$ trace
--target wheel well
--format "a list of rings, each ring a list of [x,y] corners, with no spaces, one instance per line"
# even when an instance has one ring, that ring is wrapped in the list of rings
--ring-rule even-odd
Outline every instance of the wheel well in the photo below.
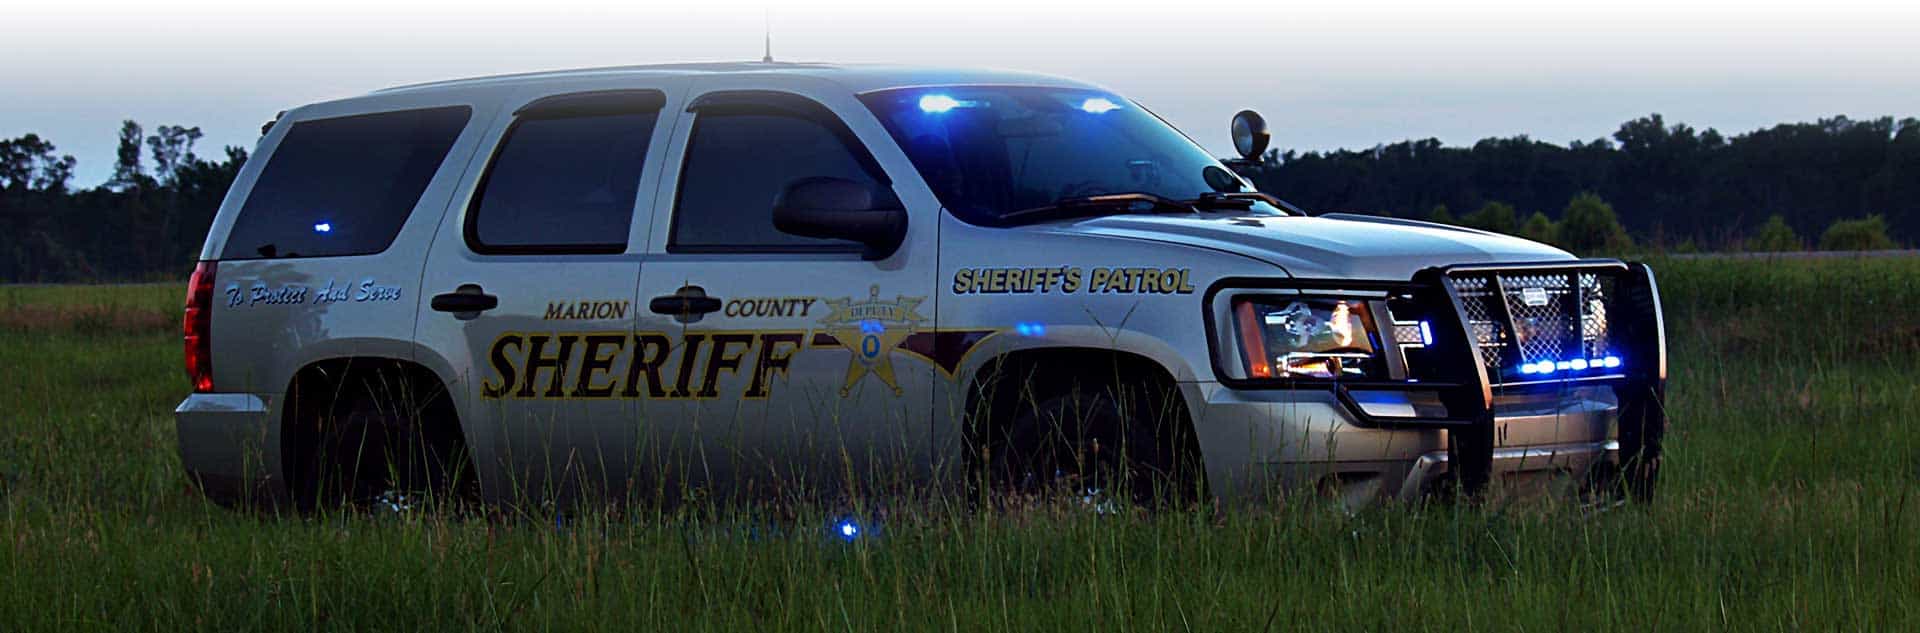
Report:
[[[968,467],[978,469],[1021,407],[1033,407],[1050,395],[1073,389],[1111,387],[1136,409],[1123,415],[1153,423],[1151,434],[1159,443],[1154,453],[1173,462],[1159,465],[1182,476],[1185,484],[1204,486],[1204,470],[1189,410],[1172,374],[1152,359],[1131,352],[1089,348],[1047,348],[1011,352],[988,361],[976,372],[968,390],[963,433]]]
[[[452,397],[444,382],[428,368],[413,362],[378,357],[350,357],[322,360],[299,369],[289,383],[282,419],[283,472],[294,500],[310,506],[324,476],[337,476],[353,490],[442,490],[442,486],[473,478],[471,458]],[[321,429],[356,409],[380,413],[380,418],[389,420],[387,450],[326,452]]]

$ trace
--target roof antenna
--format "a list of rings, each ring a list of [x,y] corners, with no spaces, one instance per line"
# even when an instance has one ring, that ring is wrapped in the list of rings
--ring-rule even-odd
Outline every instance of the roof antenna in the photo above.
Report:
[[[763,13],[763,28],[765,52],[761,63],[773,63],[774,60],[771,54],[771,45],[770,8]]]

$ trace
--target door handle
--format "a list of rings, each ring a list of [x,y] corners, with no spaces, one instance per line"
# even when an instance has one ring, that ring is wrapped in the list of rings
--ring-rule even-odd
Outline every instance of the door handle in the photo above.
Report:
[[[705,314],[718,311],[722,308],[723,303],[719,298],[708,296],[702,287],[688,285],[680,288],[673,294],[654,297],[649,302],[649,310],[657,314],[670,315],[683,324],[699,321]]]
[[[458,320],[470,320],[478,317],[479,313],[498,307],[498,299],[495,295],[486,294],[478,284],[463,284],[453,292],[436,295],[431,299],[430,305],[433,310],[452,313]]]

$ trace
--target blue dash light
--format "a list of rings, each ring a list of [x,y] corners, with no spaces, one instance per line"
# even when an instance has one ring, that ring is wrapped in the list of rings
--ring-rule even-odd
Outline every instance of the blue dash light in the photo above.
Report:
[[[1037,322],[1018,322],[1015,327],[1016,332],[1023,336],[1045,336],[1045,325]]]
[[[1423,346],[1431,347],[1434,343],[1430,322],[1422,320],[1419,324],[1419,329]]]
[[[1086,112],[1094,114],[1099,114],[1118,109],[1122,107],[1112,101],[1103,97],[1094,97],[1086,99],[1080,106],[1080,109]]]
[[[313,225],[313,230],[317,233],[330,233],[332,229],[331,223],[323,221]]]
[[[850,542],[858,538],[860,531],[859,527],[852,519],[844,519],[835,526],[835,531],[842,539]]]
[[[919,109],[927,113],[943,113],[960,106],[960,102],[947,95],[941,94],[930,94],[921,97],[918,102]]]
[[[1573,370],[1580,371],[1588,369],[1589,365],[1588,360],[1581,358],[1576,358],[1569,361],[1569,364]]]
[[[1619,357],[1610,355],[1604,358],[1602,361],[1603,366],[1607,368],[1618,368],[1623,364]]]

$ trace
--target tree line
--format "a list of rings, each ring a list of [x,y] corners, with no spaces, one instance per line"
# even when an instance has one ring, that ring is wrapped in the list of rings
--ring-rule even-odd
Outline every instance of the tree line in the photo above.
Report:
[[[1429,221],[1513,235],[1561,247],[1575,253],[1591,255],[1615,255],[1661,252],[1693,253],[1702,250],[1690,237],[1676,244],[1636,242],[1620,221],[1612,205],[1590,191],[1574,195],[1557,219],[1537,210],[1523,219],[1512,205],[1496,201],[1487,203],[1471,213],[1456,217],[1443,205],[1436,207],[1424,218]],[[1887,223],[1882,215],[1836,220],[1813,239],[1802,237],[1779,213],[1770,217],[1748,236],[1724,241],[1714,249],[1720,251],[1770,252],[1792,252],[1812,248],[1825,251],[1865,251],[1898,249],[1902,246],[1890,236]]]
[[[1837,116],[1812,123],[1788,123],[1729,137],[1713,129],[1701,131],[1684,124],[1669,124],[1655,114],[1623,123],[1611,137],[1561,146],[1521,136],[1483,139],[1469,147],[1449,147],[1432,138],[1379,145],[1370,149],[1321,152],[1270,151],[1258,162],[1240,169],[1260,188],[1313,211],[1348,211],[1447,221],[1476,214],[1513,216],[1515,233],[1532,223],[1536,234],[1550,222],[1589,223],[1602,199],[1625,231],[1609,239],[1634,238],[1642,248],[1663,249],[1690,246],[1704,250],[1739,250],[1763,235],[1782,236],[1782,227],[1798,235],[1823,236],[1829,227],[1848,226],[1846,231],[1869,230],[1877,224],[1896,241],[1920,236],[1920,118],[1860,120]]]
[[[248,154],[244,148],[226,146],[223,157],[210,159],[196,155],[194,146],[203,133],[196,127],[161,125],[149,136],[136,121],[122,122],[113,177],[101,186],[85,189],[72,188],[73,156],[57,154],[57,146],[35,134],[0,141],[0,237],[0,282],[39,282],[180,279],[191,269],[216,211]]]
[[[1610,137],[1560,146],[1522,136],[1485,139],[1469,147],[1448,147],[1433,139],[1384,144],[1370,149],[1317,152],[1272,151],[1242,170],[1258,187],[1316,212],[1347,211],[1437,220],[1529,237],[1585,253],[1627,250],[1796,250],[1800,248],[1891,248],[1920,234],[1920,120],[1828,118],[1815,123],[1784,124],[1730,137],[1664,121],[1658,113],[1625,123]],[[120,130],[113,178],[101,186],[76,190],[71,182],[76,160],[34,133],[0,141],[0,282],[49,282],[180,278],[190,269],[212,219],[248,152],[227,146],[219,158],[196,155],[199,128],[163,124],[149,135],[138,122],[124,121]]]

